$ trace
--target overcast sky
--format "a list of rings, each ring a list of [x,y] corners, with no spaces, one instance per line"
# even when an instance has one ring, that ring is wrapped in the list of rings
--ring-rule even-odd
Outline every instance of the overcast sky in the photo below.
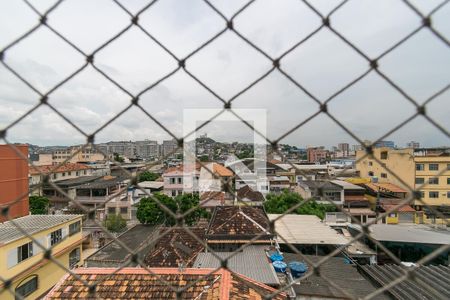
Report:
[[[319,99],[323,101],[368,69],[368,63],[328,29],[323,30],[281,60],[281,68]],[[415,106],[373,72],[329,103],[329,112],[362,139],[375,140],[415,113]],[[389,0],[353,1],[346,4],[331,17],[332,26],[369,56],[375,57],[421,25],[421,19],[401,1]],[[450,48],[427,30],[423,30],[379,61],[380,69],[417,101],[422,102],[450,83]],[[227,32],[186,61],[186,68],[217,94],[228,100],[271,68],[273,64],[232,32]],[[299,0],[259,0],[236,18],[234,25],[239,32],[273,57],[277,57],[320,25],[321,19]],[[224,28],[224,21],[202,1],[161,0],[140,16],[139,23],[179,58],[184,57]],[[95,56],[95,64],[102,70],[132,93],[137,93],[177,67],[177,62],[139,29],[134,27]],[[130,103],[130,97],[115,86],[92,68],[88,68],[50,95],[49,102],[87,133],[93,132]],[[83,64],[85,58],[46,28],[42,27],[5,53],[5,61],[43,93],[47,91]],[[90,53],[130,23],[130,17],[110,0],[67,0],[48,16],[48,23],[84,51]],[[319,106],[278,71],[274,72],[232,102],[233,108],[267,109],[267,133],[270,139],[275,139],[316,112]],[[183,108],[221,108],[224,104],[181,70],[140,97],[141,105],[178,137],[182,134]],[[86,139],[47,107],[41,107],[7,132],[10,142],[26,142],[42,145],[67,145],[83,143]],[[96,142],[115,140],[169,139],[169,135],[134,106],[97,135]],[[40,98],[0,64],[0,128],[4,128],[31,108]],[[320,115],[280,141],[298,146],[315,145],[331,146],[341,142],[358,143],[325,115]],[[0,1],[0,50],[38,22],[38,16],[21,1]],[[449,146],[449,139],[423,118],[419,117],[387,138],[402,147],[410,140],[420,141],[423,146]],[[251,136],[244,124],[237,122],[224,126],[220,123],[207,125],[203,131],[221,141],[245,140]],[[450,90],[427,105],[427,113],[448,131],[450,127]],[[433,27],[450,40],[450,4],[433,15]],[[232,16],[246,1],[210,1],[228,17]],[[412,1],[423,13],[427,13],[441,2],[437,0]],[[325,14],[340,2],[328,0],[310,2]],[[135,13],[149,1],[122,0],[123,5]],[[43,12],[53,1],[30,1]]]

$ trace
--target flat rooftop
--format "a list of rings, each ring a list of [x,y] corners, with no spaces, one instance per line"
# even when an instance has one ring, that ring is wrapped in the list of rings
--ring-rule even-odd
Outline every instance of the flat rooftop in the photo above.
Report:
[[[333,229],[324,223],[316,215],[308,215],[286,214],[275,222],[275,229],[278,243],[283,244],[287,242],[291,244],[304,244],[313,245],[317,244],[330,245],[343,245],[347,244],[347,240]],[[274,220],[281,216],[280,214],[268,214],[269,220]]]
[[[18,240],[27,236],[28,235],[32,235],[45,230],[49,229],[58,225],[78,219],[82,217],[82,215],[30,215],[22,217],[13,220],[0,223],[0,245],[9,243]],[[20,227],[24,232],[21,231],[17,228]]]
[[[379,241],[398,242],[413,243],[430,244],[445,245],[450,244],[450,231],[446,229],[436,229],[426,225],[410,224],[398,224],[394,225],[382,224],[372,224],[369,228],[372,237]],[[350,224],[349,228],[355,229],[361,232],[361,227],[356,224]]]

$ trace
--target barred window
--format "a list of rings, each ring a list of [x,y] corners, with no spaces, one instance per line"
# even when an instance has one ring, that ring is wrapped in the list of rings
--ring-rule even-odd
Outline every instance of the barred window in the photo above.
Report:
[[[20,284],[15,290],[15,299],[22,299],[26,297],[31,294],[38,289],[38,277],[37,275],[33,275],[33,277],[29,280],[24,283]]]
[[[57,244],[62,241],[62,229],[60,229],[53,231],[50,235],[50,242],[51,246]]]

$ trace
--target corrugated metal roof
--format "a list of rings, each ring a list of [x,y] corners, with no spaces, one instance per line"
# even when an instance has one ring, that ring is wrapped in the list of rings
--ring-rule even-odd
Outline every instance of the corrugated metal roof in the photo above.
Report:
[[[347,240],[330,227],[322,222],[317,216],[311,215],[306,215],[288,214],[275,221],[275,229],[276,233],[284,238],[282,239],[278,236],[278,242],[284,244],[286,240],[291,244],[318,244],[341,245],[347,244]],[[269,220],[276,220],[280,215],[278,214],[268,214]]]
[[[266,255],[264,249],[268,246],[250,245],[240,252],[233,256],[233,252],[216,252],[214,253],[222,259],[225,259],[229,257],[227,266],[232,271],[238,273],[265,284],[274,285],[278,285],[280,284],[274,269]],[[194,263],[194,268],[217,268],[221,266],[220,261],[211,253],[199,253]]]
[[[5,244],[22,238],[26,236],[26,235],[16,228],[18,225],[21,228],[29,235],[31,235],[39,232],[53,227],[76,219],[81,217],[81,215],[30,215],[26,216],[2,223],[0,223],[0,244]]]
[[[371,237],[379,241],[403,242],[410,243],[435,244],[442,245],[450,244],[450,231],[445,229],[435,229],[429,226],[414,224],[398,224],[394,225],[384,224],[374,224],[369,227]],[[349,227],[360,231],[361,227],[356,224],[350,224]]]
[[[420,299],[435,299],[436,297],[433,292],[439,293],[442,297],[442,299],[450,299],[450,292],[449,288],[450,284],[450,267],[441,265],[439,266],[419,266],[414,273],[417,280],[415,281],[410,277],[387,290],[396,299],[413,299],[411,300]],[[372,280],[378,284],[383,286],[388,284],[397,278],[405,274],[405,270],[411,269],[408,267],[397,265],[366,265],[362,267],[363,272]]]

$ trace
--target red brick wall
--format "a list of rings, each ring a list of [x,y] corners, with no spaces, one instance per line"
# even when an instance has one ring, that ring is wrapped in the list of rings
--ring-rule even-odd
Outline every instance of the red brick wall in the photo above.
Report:
[[[28,193],[28,161],[23,159],[15,152],[13,148],[7,145],[0,145],[0,208],[7,206],[9,206],[9,218],[15,218],[24,216],[29,214]],[[17,149],[26,157],[28,157],[28,145],[16,145]],[[0,223],[8,219],[0,214]],[[19,198],[21,197],[19,201],[13,204],[11,203]]]

